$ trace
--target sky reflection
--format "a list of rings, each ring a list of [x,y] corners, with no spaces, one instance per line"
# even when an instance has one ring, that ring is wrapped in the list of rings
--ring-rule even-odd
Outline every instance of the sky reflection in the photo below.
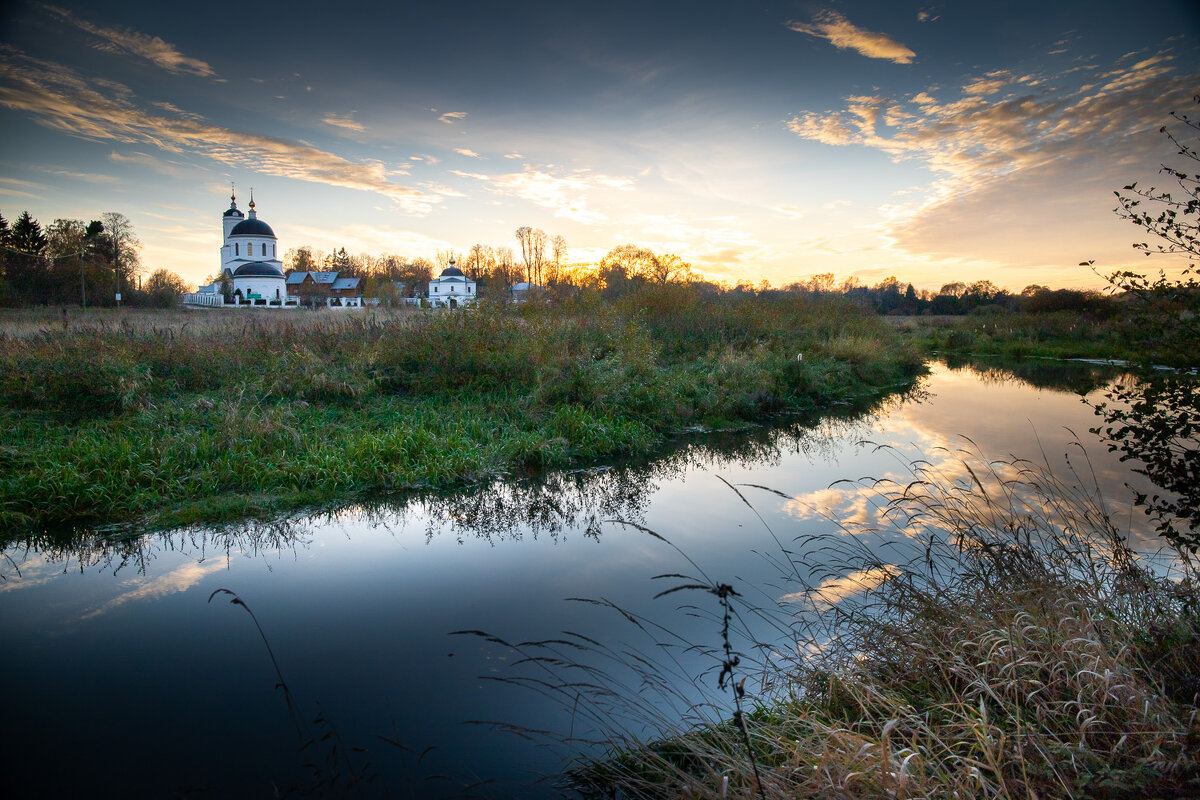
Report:
[[[1013,454],[1061,467],[1065,452],[1082,468],[1076,435],[1110,503],[1127,509],[1130,473],[1086,433],[1093,414],[1077,395],[938,366],[920,390],[854,418],[782,425],[735,435],[685,436],[654,461],[551,474],[540,481],[495,481],[449,495],[417,496],[404,505],[364,504],[270,521],[113,537],[97,532],[45,549],[11,544],[0,594],[0,633],[13,655],[0,661],[0,679],[25,691],[8,699],[13,729],[24,732],[9,756],[32,769],[17,779],[16,792],[83,793],[121,752],[137,751],[144,768],[112,777],[112,790],[142,795],[192,791],[205,796],[269,793],[271,784],[308,781],[271,663],[251,619],[239,608],[206,600],[219,587],[237,592],[261,622],[306,725],[324,713],[346,745],[368,747],[356,763],[388,785],[414,787],[417,797],[450,795],[478,777],[496,778],[484,794],[539,796],[524,783],[558,769],[570,747],[543,748],[496,730],[512,724],[547,730],[560,739],[591,736],[601,722],[520,684],[521,651],[452,631],[482,630],[514,643],[585,636],[610,648],[668,662],[645,702],[663,724],[695,704],[724,714],[729,699],[714,687],[720,624],[716,599],[698,590],[653,598],[682,579],[654,579],[667,572],[731,584],[762,609],[824,607],[854,596],[915,554],[911,528],[880,514],[880,497],[862,491],[861,477],[912,480],[911,459],[952,480],[970,480],[962,461],[963,449],[993,460]],[[646,676],[615,661],[605,661],[605,679],[637,686]],[[765,615],[749,622],[759,637],[781,632],[789,617]],[[75,753],[75,771],[55,770],[46,753]],[[782,639],[775,649],[813,646],[830,631],[814,631],[808,642]],[[1133,514],[1138,544],[1152,547],[1155,539]],[[854,563],[854,552],[874,554],[880,565],[870,569]],[[435,746],[422,761],[379,737],[419,752]],[[654,635],[644,637],[624,614],[630,614]],[[629,730],[657,723],[630,716]],[[747,653],[771,657],[743,640]]]

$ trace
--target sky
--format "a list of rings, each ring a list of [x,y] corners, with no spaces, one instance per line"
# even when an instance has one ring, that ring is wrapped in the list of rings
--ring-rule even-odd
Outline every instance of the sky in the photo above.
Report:
[[[1149,261],[1131,248],[1140,231],[1114,215],[1114,191],[1131,182],[1166,186],[1157,170],[1174,152],[1159,130],[1172,111],[1191,112],[1200,89],[1200,4],[1190,0],[1008,2],[871,0],[811,2],[407,2],[169,4],[142,0],[38,3],[10,0],[0,7],[0,211],[10,222],[27,209],[45,225],[57,217],[90,220],[109,210],[127,214],[140,238],[145,269],[169,268],[195,284],[216,272],[231,181],[244,211],[252,187],[258,213],[276,231],[281,253],[295,247],[427,258],[480,243],[519,250],[513,232],[529,225],[566,238],[571,262],[594,261],[627,242],[678,255],[714,281],[783,284],[828,272],[873,284],[890,275],[926,288],[985,279],[1016,291],[1033,283],[1059,288],[1103,284],[1081,261],[1094,260],[1098,270],[1178,268],[1179,261]]]

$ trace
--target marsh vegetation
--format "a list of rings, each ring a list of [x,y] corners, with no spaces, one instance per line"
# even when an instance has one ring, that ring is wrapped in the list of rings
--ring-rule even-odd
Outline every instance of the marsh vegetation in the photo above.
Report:
[[[908,384],[922,370],[922,359],[874,318],[848,312],[842,303],[703,296],[678,285],[608,302],[487,308],[460,314],[285,315],[220,316],[224,328],[202,313],[141,317],[141,324],[113,316],[10,326],[0,346],[0,448],[5,468],[0,479],[0,521],[7,528],[124,520],[155,513],[162,523],[236,517],[364,493],[460,484],[499,472],[583,464],[614,455],[648,453],[672,433],[698,426],[713,428],[758,424],[773,412],[812,410],[865,401]]]

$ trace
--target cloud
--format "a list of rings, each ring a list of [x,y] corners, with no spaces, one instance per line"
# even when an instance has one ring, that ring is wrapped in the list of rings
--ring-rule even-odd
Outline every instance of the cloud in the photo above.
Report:
[[[0,184],[11,184],[29,188],[45,189],[47,187],[42,184],[14,178],[6,177],[0,177]]]
[[[365,129],[363,125],[352,118],[355,112],[351,112],[345,115],[329,114],[323,117],[322,121],[327,124],[335,127],[339,127],[357,132],[363,132]]]
[[[334,230],[301,226],[290,229],[297,240],[307,242],[320,249],[332,250],[341,246],[352,252],[387,253],[402,255],[432,254],[438,251],[451,249],[452,245],[448,242],[422,233],[377,227],[364,224],[350,224]]]
[[[464,156],[477,159],[482,157],[478,153],[470,149],[466,148],[455,148],[454,152]]]
[[[205,156],[225,165],[293,179],[376,193],[390,198],[410,213],[428,213],[439,197],[388,181],[388,171],[381,162],[357,163],[311,145],[276,137],[235,131],[195,117],[163,116],[141,107],[118,86],[86,80],[63,65],[34,59],[9,46],[0,45],[0,105],[30,115],[35,121],[52,130],[92,141],[152,145],[168,153],[187,153]]]
[[[975,79],[963,87],[963,92],[968,95],[989,95],[997,92],[1008,84],[1007,75],[1001,72],[996,73],[989,73],[987,77]]]
[[[467,196],[462,192],[439,183],[429,182],[419,184],[428,191],[432,193],[445,197],[453,197],[458,198]]]
[[[109,154],[110,160],[120,164],[141,166],[172,177],[179,177],[184,171],[177,166],[143,152],[122,153],[115,151]]]
[[[895,63],[911,64],[916,55],[912,50],[885,34],[868,31],[854,25],[839,13],[829,10],[824,10],[815,14],[812,22],[808,24],[792,20],[786,23],[791,30],[827,40],[839,49],[851,49],[867,57],[889,60]]]
[[[584,195],[598,189],[629,190],[634,185],[630,179],[603,175],[594,175],[587,171],[577,171],[565,176],[554,175],[542,168],[527,165],[522,172],[491,175],[453,171],[456,175],[484,182],[492,192],[521,198],[542,207],[553,209],[556,217],[566,218],[585,224],[596,224],[607,220],[607,216],[600,212],[589,209]]]
[[[121,182],[118,178],[112,175],[92,173],[87,173],[55,167],[39,168],[46,173],[75,180],[80,180],[93,183],[121,184]]]
[[[174,46],[155,36],[150,36],[128,28],[99,26],[77,17],[67,10],[46,4],[46,9],[62,20],[103,40],[97,47],[107,52],[128,54],[145,59],[159,67],[175,74],[185,73],[202,77],[212,77],[215,73],[209,65],[201,60],[185,56]]]
[[[752,235],[733,224],[737,222],[736,218],[728,217],[690,220],[675,214],[660,215],[641,215],[635,219],[641,232],[632,238],[653,249],[677,253],[691,261],[712,266],[728,266],[755,260],[756,240]]]
[[[516,152],[504,154],[504,158],[509,159],[522,159],[526,157],[521,154]]]
[[[438,117],[438,121],[448,124],[464,119],[468,116],[468,112],[457,111],[443,113]]]
[[[773,211],[782,215],[797,219],[802,217],[806,214],[802,209],[796,206],[788,204],[782,204],[772,208]]]
[[[801,138],[834,146],[861,146],[879,150],[898,162],[914,161],[931,171],[933,180],[917,201],[884,208],[883,235],[890,248],[916,254],[974,259],[1000,266],[1071,266],[1096,255],[1128,260],[1128,227],[1111,214],[1113,189],[1151,175],[1168,150],[1157,131],[1170,109],[1188,107],[1198,76],[1176,74],[1167,54],[1144,58],[1133,56],[1089,78],[1086,86],[1071,86],[1058,75],[1024,75],[1014,80],[998,71],[967,82],[956,97],[931,88],[906,101],[880,96],[850,96],[843,110],[795,115],[786,125]],[[1002,81],[1011,88],[1006,92],[993,84]]]
[[[35,189],[46,189],[44,185],[17,179],[4,177],[0,177],[0,196],[21,197],[36,199],[42,199],[41,196],[27,191],[23,191],[24,188]],[[13,188],[18,186],[23,189]]]

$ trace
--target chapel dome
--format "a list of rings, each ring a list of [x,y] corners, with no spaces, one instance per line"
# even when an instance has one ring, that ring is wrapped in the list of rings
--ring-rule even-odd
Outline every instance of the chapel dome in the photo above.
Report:
[[[236,224],[230,232],[229,236],[248,235],[276,238],[274,233],[270,226],[262,220],[255,218],[246,219]]]
[[[283,278],[282,272],[268,263],[262,262],[246,262],[234,270],[233,275],[238,278],[255,277],[262,277]]]
[[[244,214],[234,206],[232,206],[226,210],[223,215],[225,217],[230,217],[243,218]]]
[[[448,277],[465,277],[464,273],[461,270],[454,266],[449,266],[442,271],[439,277],[445,278]]]

